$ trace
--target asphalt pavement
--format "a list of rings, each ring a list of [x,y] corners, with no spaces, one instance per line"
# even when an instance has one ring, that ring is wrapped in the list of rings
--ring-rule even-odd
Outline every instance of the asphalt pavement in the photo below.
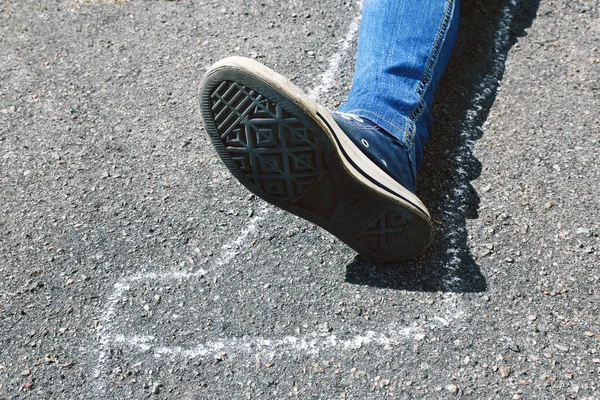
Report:
[[[596,0],[463,0],[459,39],[436,96],[433,126],[418,179],[418,194],[431,211],[437,229],[434,245],[417,260],[394,265],[374,264],[319,228],[260,201],[234,180],[213,151],[199,118],[197,85],[210,64],[230,54],[252,57],[287,76],[331,109],[343,102],[351,82],[360,4],[346,1],[290,0],[180,0],[0,0],[0,399],[452,399],[600,399],[600,2]]]

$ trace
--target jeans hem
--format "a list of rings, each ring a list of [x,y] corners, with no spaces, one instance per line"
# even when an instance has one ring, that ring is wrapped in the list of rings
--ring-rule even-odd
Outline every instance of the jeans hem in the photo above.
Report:
[[[352,114],[369,120],[382,129],[397,138],[405,136],[405,130],[396,125],[392,122],[386,119],[382,116],[372,111],[364,109],[352,109],[350,110],[338,111],[343,113]],[[398,142],[404,149],[408,151],[412,147],[403,141],[399,140]]]
[[[390,121],[385,119],[380,115],[369,110],[363,109],[352,109],[350,110],[338,111],[338,113],[350,114],[369,120],[382,130],[386,132],[393,137],[397,139],[404,131]],[[397,145],[401,147],[403,152],[405,151],[409,161],[412,175],[413,184],[416,188],[416,180],[417,170],[415,149],[414,142],[407,143],[404,141],[400,140],[396,140]]]

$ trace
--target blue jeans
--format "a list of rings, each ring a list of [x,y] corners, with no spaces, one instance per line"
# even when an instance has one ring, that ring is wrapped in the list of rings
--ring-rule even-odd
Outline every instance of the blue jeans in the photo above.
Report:
[[[391,135],[394,140],[408,152],[414,180],[422,158],[423,147],[427,139],[427,132],[432,124],[431,106],[435,89],[451,55],[458,28],[459,0],[365,0],[359,33],[355,72],[351,90],[347,101],[341,105],[338,111],[369,120]]]

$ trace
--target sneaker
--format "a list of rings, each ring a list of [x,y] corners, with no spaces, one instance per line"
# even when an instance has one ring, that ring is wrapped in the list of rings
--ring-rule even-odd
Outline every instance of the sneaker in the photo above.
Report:
[[[204,127],[224,164],[245,187],[268,202],[316,224],[330,232],[356,251],[378,262],[395,262],[413,258],[423,252],[432,240],[433,226],[428,210],[414,193],[414,179],[400,169],[410,170],[409,164],[395,168],[389,164],[407,156],[400,154],[392,158],[384,145],[361,132],[361,127],[374,132],[375,125],[349,114],[333,114],[312,100],[290,81],[256,61],[240,57],[229,57],[214,64],[205,75],[200,85],[201,111]]]

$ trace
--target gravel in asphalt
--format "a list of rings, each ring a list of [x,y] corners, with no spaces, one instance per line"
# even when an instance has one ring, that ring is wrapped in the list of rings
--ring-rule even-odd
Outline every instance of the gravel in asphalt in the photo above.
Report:
[[[387,398],[600,399],[600,156],[600,3],[595,0],[519,0],[463,1],[461,26],[455,52],[438,91],[434,108],[435,121],[419,176],[418,192],[436,220],[436,241],[430,250],[416,261],[381,266],[357,255],[328,233],[250,196],[231,176],[214,153],[199,120],[196,88],[206,68],[222,57],[236,54],[255,58],[287,76],[332,109],[343,101],[351,84],[357,3],[340,1],[208,1],[23,0],[0,2],[0,359],[0,399],[207,399],[278,398],[373,399]]]

